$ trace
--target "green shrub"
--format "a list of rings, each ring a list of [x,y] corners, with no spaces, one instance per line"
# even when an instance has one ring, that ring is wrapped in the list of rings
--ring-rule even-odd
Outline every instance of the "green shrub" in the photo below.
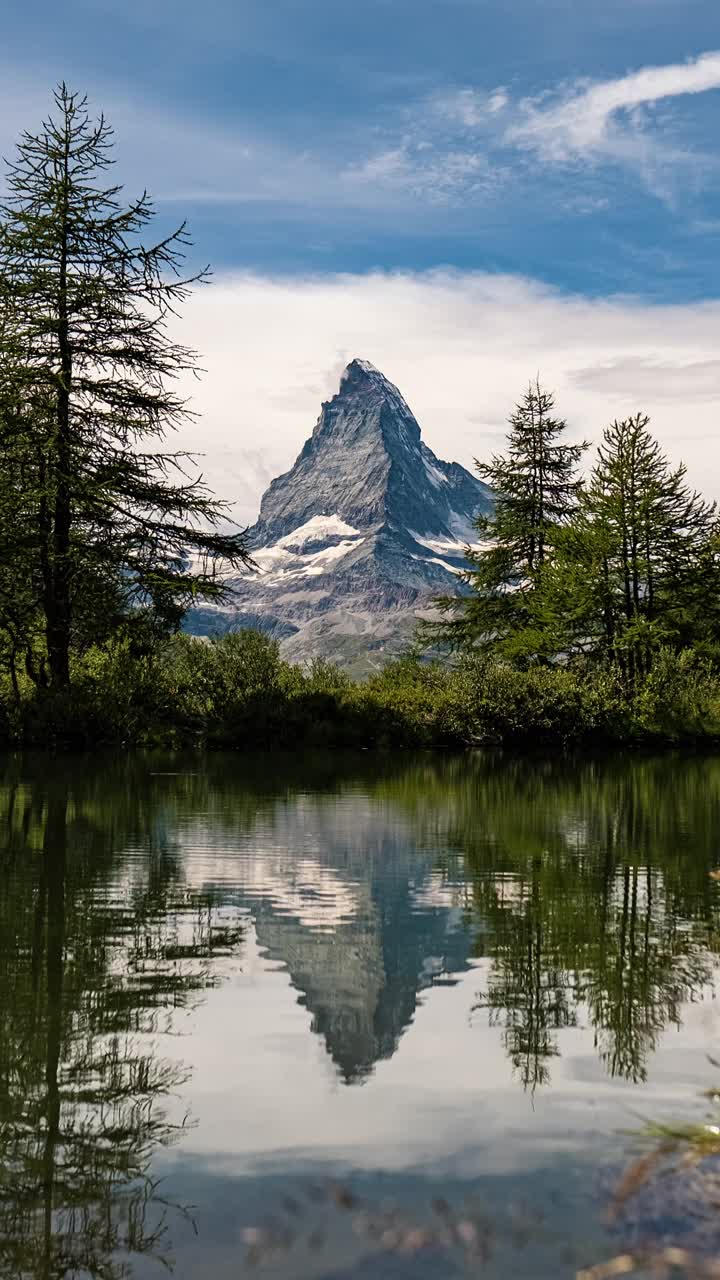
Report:
[[[402,658],[388,665],[360,689],[358,701],[365,719],[374,729],[374,739],[378,745],[426,746],[453,743],[454,737],[449,722],[449,672],[438,663],[423,663],[412,658]]]
[[[711,737],[720,738],[720,681],[715,668],[709,659],[699,657],[689,650],[678,653],[663,648],[655,658],[651,671],[639,687],[633,705],[636,727],[639,733],[652,737],[662,737],[673,740],[701,739]]]
[[[604,740],[626,734],[622,692],[617,677],[611,673],[578,671],[560,666],[519,670],[496,660],[480,656],[465,659],[451,676],[452,702],[452,723],[457,737],[468,744],[513,742],[526,744],[588,740]]]
[[[247,630],[206,642],[181,634],[138,653],[128,638],[92,649],[76,660],[70,689],[59,694],[34,688],[24,676],[17,700],[9,680],[0,678],[0,744],[82,749],[97,745],[204,746],[228,749],[323,747],[386,747],[469,746],[498,743],[524,745],[641,741],[713,741],[720,738],[720,678],[710,658],[661,651],[650,674],[632,690],[616,671],[576,666],[540,666],[522,670],[487,656],[469,655],[452,667],[406,658],[391,663],[364,684],[356,683],[332,663],[316,661],[303,668],[282,661],[277,643],[262,634]]]

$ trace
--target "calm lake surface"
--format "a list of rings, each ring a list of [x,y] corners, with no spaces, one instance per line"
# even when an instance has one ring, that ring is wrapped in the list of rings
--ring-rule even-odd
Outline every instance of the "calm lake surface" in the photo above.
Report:
[[[615,757],[597,761],[519,760],[497,755],[364,755],[284,758],[128,756],[85,760],[5,759],[0,766],[0,1269],[2,1277],[158,1276],[168,1262],[181,1280],[261,1275],[276,1277],[568,1277],[642,1239],[682,1240],[688,1226],[681,1211],[646,1199],[610,1224],[607,1204],[648,1120],[706,1119],[704,1090],[720,1084],[717,987],[720,920],[720,759]]]

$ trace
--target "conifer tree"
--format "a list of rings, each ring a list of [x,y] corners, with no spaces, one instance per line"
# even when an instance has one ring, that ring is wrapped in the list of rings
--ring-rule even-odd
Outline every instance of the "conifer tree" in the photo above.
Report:
[[[44,635],[50,682],[60,688],[69,682],[71,650],[85,624],[107,626],[143,605],[174,626],[192,598],[223,594],[220,564],[235,566],[248,561],[242,536],[219,531],[225,509],[191,473],[193,462],[185,453],[164,450],[163,437],[192,415],[176,386],[177,377],[196,368],[195,353],[173,340],[168,326],[194,284],[207,276],[183,274],[183,262],[189,242],[184,225],[148,247],[141,239],[154,213],[147,193],[124,205],[120,186],[108,184],[107,173],[112,164],[113,133],[103,117],[91,121],[85,100],[62,85],[55,94],[56,113],[35,136],[24,132],[6,177],[7,195],[0,207],[0,449],[4,477],[0,487],[0,533],[5,569],[29,598]]]
[[[443,598],[437,602],[445,616],[425,633],[459,647],[471,646],[494,650],[508,657],[522,659],[537,656],[542,639],[533,619],[533,602],[558,533],[576,510],[580,486],[576,468],[587,444],[570,444],[563,439],[568,424],[554,415],[555,399],[537,380],[529,387],[510,418],[506,452],[486,464],[475,462],[479,476],[491,486],[496,496],[493,513],[476,521],[481,546],[467,550],[469,568],[460,576],[470,593],[462,597]]]
[[[673,469],[649,430],[649,417],[638,414],[607,427],[594,468],[575,519],[559,541],[551,571],[545,578],[541,610],[556,649],[567,654],[580,651],[620,665],[631,678],[650,669],[653,652],[662,647],[712,646],[720,634],[717,602],[720,595],[720,546],[715,503],[709,504],[687,486],[685,465]]]

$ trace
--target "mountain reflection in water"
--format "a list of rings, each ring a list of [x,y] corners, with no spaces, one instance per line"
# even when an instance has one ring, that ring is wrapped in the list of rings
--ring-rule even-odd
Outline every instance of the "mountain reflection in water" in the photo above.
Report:
[[[303,1158],[315,1178],[340,1158],[344,1171],[382,1180],[403,1166],[394,1194],[408,1195],[410,1141],[392,1137],[392,1115],[405,1105],[422,1152],[422,1177],[438,1191],[454,1186],[461,1132],[471,1147],[472,1121],[496,1088],[529,1098],[536,1117],[566,1054],[576,1095],[588,1099],[612,1079],[643,1091],[655,1057],[662,1063],[666,1028],[682,1029],[692,1007],[714,994],[720,888],[711,875],[719,860],[720,760],[686,758],[529,761],[481,754],[458,757],[162,758],[140,755],[97,761],[6,759],[0,782],[0,1268],[7,1276],[119,1275],[151,1258],[175,1265],[183,1277],[200,1268],[189,1238],[213,1219],[217,1274],[237,1274],[243,1263],[236,1224],[250,1215],[283,1171],[298,1177]],[[212,1117],[210,1095],[232,1096],[226,1069],[232,1036],[243,1036],[243,1130]],[[357,1274],[367,1246],[338,1244],[334,1265],[273,1261],[283,1275]],[[523,1168],[524,1195],[532,1196],[533,1176],[519,1141],[494,1146],[489,1120],[484,1167]],[[424,993],[433,992],[432,1019],[415,1026],[402,1093],[378,1064],[400,1059]],[[561,1184],[568,1136],[542,1130]],[[322,1059],[299,1061],[308,1029],[333,1071],[318,1078]],[[332,1090],[368,1089],[363,1117]],[[298,1024],[286,1000],[287,982],[310,1021]],[[304,1108],[317,1139],[292,1138]],[[229,1218],[235,1234],[225,1262],[218,1240]],[[461,1173],[462,1195],[478,1187],[477,1170]],[[234,1181],[202,1191],[229,1163]],[[436,1073],[439,1053],[446,1052],[447,1094]],[[506,1058],[505,1080],[491,1063],[499,1045]],[[333,1138],[322,1130],[322,1110],[335,1114]],[[275,1117],[255,1127],[252,1113]],[[216,1206],[230,1195],[222,1223]]]

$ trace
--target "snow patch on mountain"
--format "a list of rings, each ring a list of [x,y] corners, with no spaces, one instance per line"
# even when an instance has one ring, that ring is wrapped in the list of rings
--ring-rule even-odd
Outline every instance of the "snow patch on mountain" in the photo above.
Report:
[[[447,572],[456,574],[462,572],[461,567],[453,565],[444,560],[442,560],[437,557],[426,557],[414,555],[412,557],[413,560],[419,560],[426,564],[430,564],[437,565]]]
[[[409,531],[411,536],[417,543],[431,551],[443,554],[456,556],[464,560],[468,542],[457,539],[436,539],[428,538],[414,531]]]
[[[433,465],[425,456],[422,461],[431,484],[438,488],[443,484],[448,483],[448,477],[441,472],[438,467]]]
[[[278,547],[287,547],[295,550],[318,540],[336,537],[360,536],[360,531],[343,521],[336,513],[330,516],[320,515],[313,517],[300,527],[284,537],[279,539],[277,543]]]
[[[313,518],[272,545],[258,549],[252,554],[265,586],[289,577],[293,579],[323,574],[363,540],[363,534],[335,516]]]

